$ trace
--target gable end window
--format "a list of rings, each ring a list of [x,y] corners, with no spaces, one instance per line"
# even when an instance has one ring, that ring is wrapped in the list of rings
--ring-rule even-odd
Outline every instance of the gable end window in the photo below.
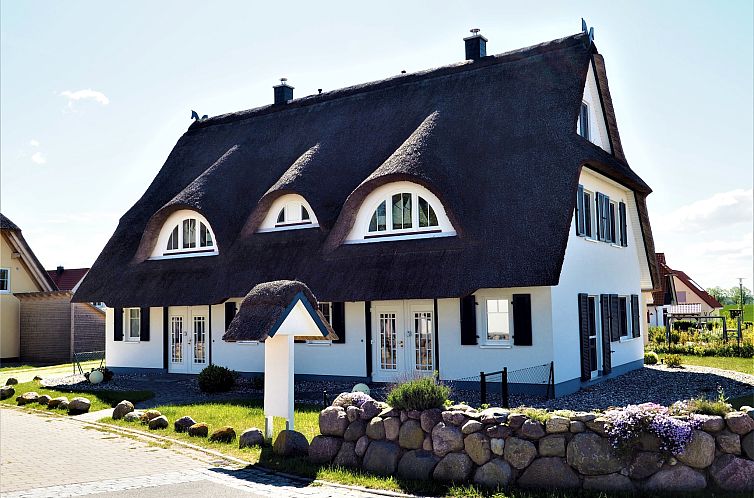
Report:
[[[0,268],[0,293],[10,293],[10,269],[6,268]]]
[[[577,127],[579,135],[590,141],[589,105],[585,102],[582,102],[579,115]]]

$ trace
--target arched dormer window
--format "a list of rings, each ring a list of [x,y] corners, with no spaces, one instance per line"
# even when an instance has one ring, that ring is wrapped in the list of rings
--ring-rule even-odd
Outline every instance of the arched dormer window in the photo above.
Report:
[[[152,254],[150,258],[186,257],[216,255],[218,251],[214,235],[206,218],[197,212],[189,210],[180,210],[171,214],[164,223]]]
[[[439,199],[426,188],[411,182],[402,181],[381,186],[368,195],[363,202],[351,232],[347,238],[346,242],[363,242],[411,237],[418,238],[456,235],[455,231],[449,220]]]
[[[259,232],[317,227],[319,226],[315,215],[307,201],[301,196],[297,194],[287,194],[278,198],[274,201],[259,228]]]

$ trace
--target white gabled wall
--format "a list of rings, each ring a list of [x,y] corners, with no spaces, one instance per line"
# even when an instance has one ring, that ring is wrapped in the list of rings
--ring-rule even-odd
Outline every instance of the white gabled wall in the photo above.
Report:
[[[105,327],[106,339],[105,343],[106,357],[106,366],[111,367],[142,368],[163,368],[163,340],[162,330],[163,310],[159,307],[151,307],[150,312],[150,340],[137,342],[114,340],[114,308],[106,308]]]
[[[597,83],[592,63],[590,62],[582,100],[587,103],[589,108],[590,140],[592,142],[611,154],[611,149],[607,127],[603,111]]]

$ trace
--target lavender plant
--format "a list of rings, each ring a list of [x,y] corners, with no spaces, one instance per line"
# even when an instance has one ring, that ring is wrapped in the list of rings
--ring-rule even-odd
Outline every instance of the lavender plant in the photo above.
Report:
[[[633,443],[637,441],[642,433],[654,434],[659,438],[661,450],[676,454],[682,452],[691,439],[693,430],[702,424],[693,414],[684,419],[671,416],[668,408],[654,403],[644,403],[637,405],[629,405],[624,408],[620,408],[608,410],[605,415],[609,420],[607,428],[607,434],[614,448],[625,450],[629,449]]]

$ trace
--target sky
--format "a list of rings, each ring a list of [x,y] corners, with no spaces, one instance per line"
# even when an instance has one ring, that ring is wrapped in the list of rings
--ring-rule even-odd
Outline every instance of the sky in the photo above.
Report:
[[[684,270],[703,286],[733,287],[741,276],[748,287],[753,288],[754,80],[754,4],[751,0],[606,2],[602,1],[433,1],[332,2],[172,1],[0,1],[0,210],[17,224],[45,267],[90,267],[128,209],[140,198],[189,124],[191,111],[216,115],[269,104],[280,77],[287,77],[298,97],[390,76],[450,64],[463,59],[463,37],[476,27],[488,38],[487,53],[500,53],[580,32],[582,16],[595,30],[595,43],[605,60],[623,146],[630,165],[654,190],[647,201],[657,251],[665,252],[671,267]]]

